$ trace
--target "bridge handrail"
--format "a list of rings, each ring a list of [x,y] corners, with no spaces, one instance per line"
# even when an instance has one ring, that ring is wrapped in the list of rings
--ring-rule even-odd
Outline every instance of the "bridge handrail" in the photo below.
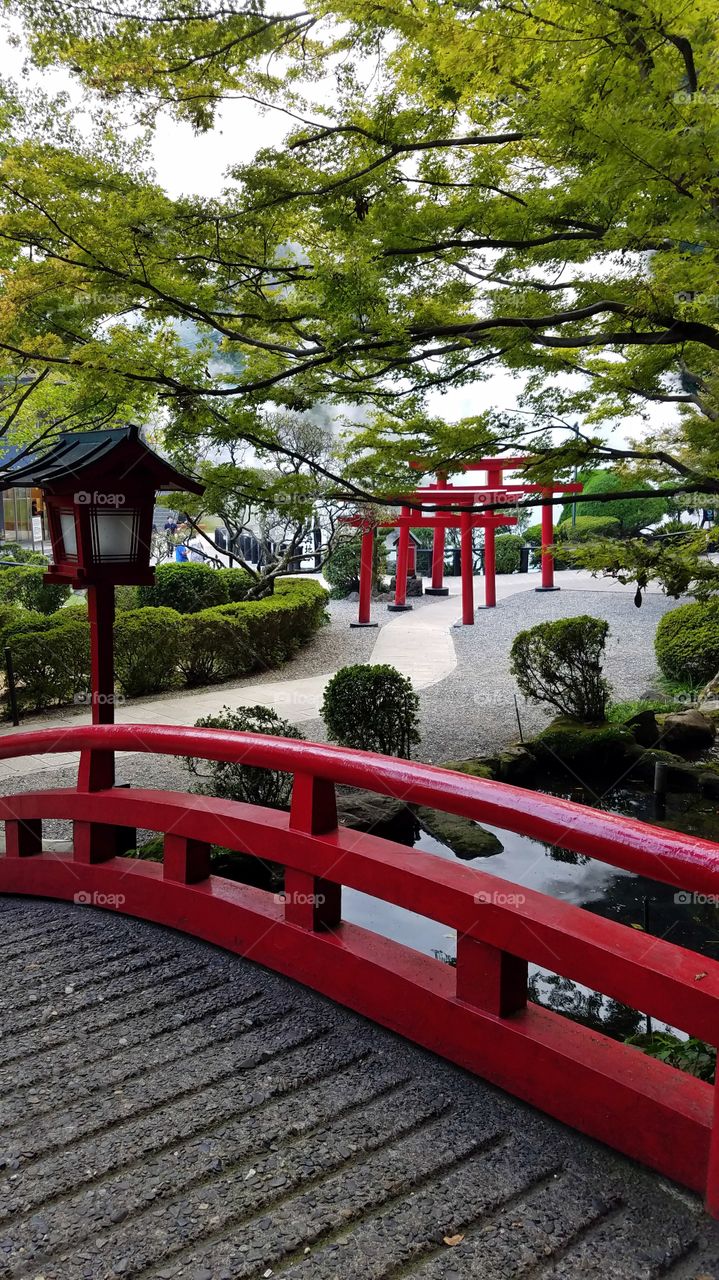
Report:
[[[105,749],[126,752],[139,752],[251,764],[295,773],[302,772],[338,784],[373,791],[411,804],[437,808],[572,850],[618,868],[697,893],[719,892],[719,845],[703,838],[670,831],[631,818],[594,809],[566,799],[430,765],[332,745],[232,731],[160,725],[94,725],[35,731],[0,738],[0,759],[39,754]]]
[[[337,825],[335,785],[347,785],[450,812],[546,841],[699,894],[719,894],[719,845],[560,799],[425,764],[291,739],[181,726],[93,725],[10,734],[0,739],[0,760],[30,755],[81,752],[77,787],[23,793],[0,799],[0,819],[5,821],[6,853],[0,860],[0,892],[35,894],[93,903],[185,930],[284,973],[353,1008],[704,1194],[710,1211],[719,1214],[719,1089],[527,1000],[528,962],[576,980],[716,1044],[719,1039],[719,962],[485,872]],[[153,753],[272,767],[294,775],[290,813],[202,795],[95,786],[88,761],[114,751]],[[457,928],[456,968],[342,920],[341,893],[343,884]],[[283,896],[210,874],[213,842],[285,865]],[[52,818],[70,819],[75,825],[71,858],[42,850],[42,822]],[[163,861],[156,863],[121,856],[135,845],[138,827],[164,833]]]

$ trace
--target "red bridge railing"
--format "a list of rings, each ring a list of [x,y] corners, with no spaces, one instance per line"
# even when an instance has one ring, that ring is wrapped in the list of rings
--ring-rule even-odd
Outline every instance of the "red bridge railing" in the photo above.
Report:
[[[188,932],[283,973],[478,1074],[555,1117],[703,1194],[710,1211],[719,1216],[719,1096],[712,1086],[527,1000],[528,961],[595,989],[717,1046],[719,1039],[719,962],[487,873],[337,825],[334,784],[345,784],[461,815],[592,856],[606,863],[701,895],[719,895],[719,846],[551,797],[425,765],[317,744],[223,731],[141,726],[94,726],[0,738],[0,758],[73,751],[82,752],[78,788],[37,791],[0,799],[0,818],[6,822],[6,855],[0,858],[0,891],[95,903]],[[206,758],[283,769],[294,776],[290,813],[197,795],[142,789],[91,790],[91,755],[102,749]],[[341,919],[342,884],[457,929],[457,969]],[[285,898],[208,874],[212,843],[284,864]],[[53,818],[73,821],[73,854],[42,852],[42,821]],[[162,864],[126,858],[138,828],[165,833]]]

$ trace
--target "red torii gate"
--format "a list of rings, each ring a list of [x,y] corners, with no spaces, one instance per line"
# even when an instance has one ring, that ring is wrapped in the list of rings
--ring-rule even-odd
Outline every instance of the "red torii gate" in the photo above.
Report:
[[[424,500],[429,493],[435,502],[451,502],[459,499],[459,505],[479,506],[511,501],[533,494],[540,494],[544,498],[551,498],[554,493],[565,493],[581,492],[583,485],[578,482],[559,484],[553,481],[550,485],[531,484],[504,480],[504,472],[526,465],[530,458],[524,457],[484,458],[465,462],[461,471],[480,470],[487,474],[486,486],[455,486],[447,478],[446,470],[436,470],[436,482],[412,496]],[[541,585],[536,591],[549,591],[558,590],[554,583],[554,559],[552,553],[554,530],[551,505],[546,502],[541,511],[542,538],[541,561]],[[495,545],[496,523],[486,526],[484,563],[485,579],[485,607],[496,607],[496,574]],[[443,586],[445,537],[444,527],[438,523],[435,528],[432,562],[432,586],[426,590],[428,594],[447,595],[447,589]],[[418,471],[423,469],[422,462],[412,462],[411,466]],[[463,607],[463,621],[466,626],[471,621]],[[463,573],[463,598],[465,595],[465,578]]]
[[[377,528],[399,528],[394,603],[387,606],[390,611],[404,611],[413,609],[406,601],[410,529],[424,527],[442,531],[442,548],[444,544],[444,531],[448,528],[460,528],[463,608],[463,622],[471,624],[474,620],[472,532],[474,528],[492,529],[492,536],[496,528],[516,524],[516,518],[489,513],[484,514],[468,510],[456,513],[441,512],[428,516],[414,512],[407,506],[403,506],[400,517],[384,521],[373,521],[359,515],[344,518],[343,523],[362,529],[359,586],[359,600],[358,621],[349,625],[353,627],[377,627],[370,617],[374,541]]]
[[[488,477],[485,485],[454,486],[448,479],[446,470],[437,470],[435,482],[410,494],[401,495],[401,515],[393,520],[372,522],[359,515],[346,518],[345,522],[363,530],[360,570],[359,612],[356,626],[371,626],[370,609],[375,528],[399,528],[394,602],[387,607],[392,611],[404,611],[413,608],[406,600],[410,528],[433,528],[432,586],[427,589],[429,594],[446,595],[449,590],[443,585],[445,537],[447,528],[459,528],[462,589],[462,625],[474,625],[473,551],[472,536],[474,528],[485,528],[485,607],[496,607],[496,579],[495,538],[497,528],[516,525],[516,518],[493,511],[483,512],[474,508],[497,504],[510,504],[533,493],[549,499],[555,493],[581,492],[582,483],[540,485],[504,481],[504,472],[527,464],[528,457],[481,458],[464,463],[461,470],[483,470]],[[542,505],[541,585],[537,591],[559,590],[554,583],[554,561],[552,553],[554,530],[551,504]],[[452,509],[436,510],[438,504],[451,505]],[[412,462],[412,468],[422,470],[422,462]]]

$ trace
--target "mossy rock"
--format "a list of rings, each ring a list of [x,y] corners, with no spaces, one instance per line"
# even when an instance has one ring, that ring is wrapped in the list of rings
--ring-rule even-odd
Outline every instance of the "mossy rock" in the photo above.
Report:
[[[492,764],[486,759],[479,758],[460,761],[452,761],[444,762],[440,767],[463,773],[469,776],[491,779],[495,777],[495,772]]]
[[[483,857],[488,857],[503,852],[503,845],[495,835],[468,818],[447,813],[427,807],[420,806],[415,809],[416,816],[421,826],[428,834],[451,849],[457,857],[468,860]]]
[[[624,726],[608,723],[588,724],[561,717],[556,719],[526,746],[540,764],[549,773],[563,772],[565,768],[575,771],[580,770],[586,775],[603,777],[620,775],[637,760],[642,750],[635,741],[631,731]]]
[[[505,750],[498,758],[494,776],[505,782],[522,786],[531,786],[536,777],[537,769],[536,759],[528,747],[522,744],[518,744]]]

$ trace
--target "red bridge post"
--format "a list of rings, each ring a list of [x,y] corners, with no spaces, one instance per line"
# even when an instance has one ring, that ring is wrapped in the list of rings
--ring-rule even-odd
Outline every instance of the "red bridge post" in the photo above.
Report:
[[[456,998],[499,1017],[507,1017],[526,1007],[527,997],[528,965],[526,961],[496,947],[484,943],[470,935],[458,933],[457,941]]]
[[[286,866],[284,892],[285,920],[311,931],[327,931],[341,924],[341,884]],[[325,834],[337,828],[336,797],[334,783],[305,773],[297,773],[294,779],[290,815],[290,829],[312,835]]]
[[[719,1072],[714,1085],[714,1109],[712,1130],[710,1139],[706,1194],[705,1201],[707,1210],[714,1218],[719,1218]]]

